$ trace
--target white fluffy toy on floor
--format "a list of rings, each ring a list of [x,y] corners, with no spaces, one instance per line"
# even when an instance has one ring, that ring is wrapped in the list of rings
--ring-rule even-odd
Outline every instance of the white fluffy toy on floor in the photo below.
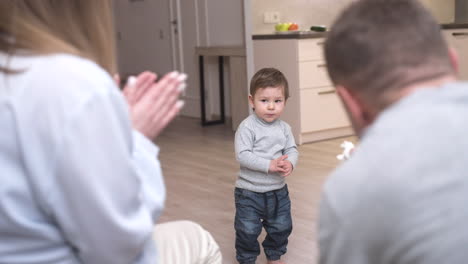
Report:
[[[355,147],[353,143],[349,141],[345,141],[339,146],[344,149],[343,150],[342,154],[337,155],[337,159],[343,161],[343,160],[347,160],[349,159],[351,154]]]

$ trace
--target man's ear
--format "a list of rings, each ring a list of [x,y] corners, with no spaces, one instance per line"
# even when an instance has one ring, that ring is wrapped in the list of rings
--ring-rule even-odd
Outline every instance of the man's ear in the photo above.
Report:
[[[450,59],[453,68],[454,68],[456,74],[460,73],[459,72],[459,57],[455,49],[451,47],[450,46],[448,51]]]
[[[337,92],[343,103],[353,127],[357,135],[360,136],[365,128],[373,122],[374,117],[372,113],[364,103],[351,91],[347,87],[337,85],[335,88]]]

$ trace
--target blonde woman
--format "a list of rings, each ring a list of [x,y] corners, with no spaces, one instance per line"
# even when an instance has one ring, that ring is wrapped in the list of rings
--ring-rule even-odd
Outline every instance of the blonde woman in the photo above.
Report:
[[[1,0],[0,6],[0,263],[221,263],[221,258],[218,247],[208,232],[192,222],[178,222],[161,225],[155,232],[158,250],[153,239],[153,227],[163,208],[165,192],[159,163],[157,159],[158,149],[152,142],[183,106],[177,99],[186,77],[176,72],[170,73],[155,84],[153,74],[139,77],[138,92],[132,95],[130,114],[128,106],[111,77],[115,70],[113,34],[110,0]]]

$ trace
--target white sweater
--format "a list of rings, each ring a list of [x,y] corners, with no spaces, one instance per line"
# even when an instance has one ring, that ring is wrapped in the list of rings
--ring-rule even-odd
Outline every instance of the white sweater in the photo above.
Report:
[[[56,55],[32,57],[14,57],[10,58],[0,55],[0,65],[22,71],[17,74],[8,75],[0,74],[0,263],[155,263],[156,250],[151,238],[154,224],[163,209],[165,190],[158,160],[158,148],[132,129],[126,102],[108,73],[91,61],[69,55]]]

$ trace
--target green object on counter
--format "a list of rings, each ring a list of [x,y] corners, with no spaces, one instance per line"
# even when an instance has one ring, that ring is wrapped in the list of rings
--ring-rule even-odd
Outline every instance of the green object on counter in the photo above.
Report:
[[[325,32],[326,30],[326,26],[311,26],[310,30],[312,31],[321,32]]]

